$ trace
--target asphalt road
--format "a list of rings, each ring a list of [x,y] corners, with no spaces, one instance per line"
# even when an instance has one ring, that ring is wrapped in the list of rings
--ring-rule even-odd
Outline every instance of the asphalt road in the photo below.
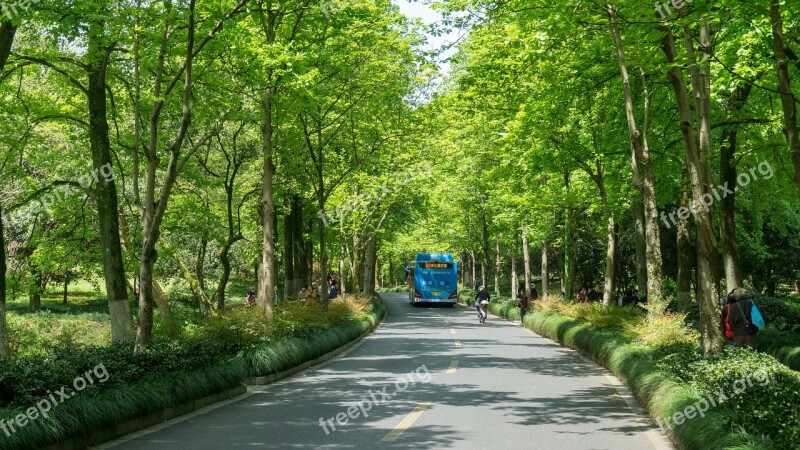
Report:
[[[576,353],[493,315],[481,326],[474,310],[458,306],[454,308],[414,308],[407,303],[407,294],[383,294],[388,310],[388,319],[359,345],[341,357],[266,387],[251,387],[249,393],[106,444],[99,448],[133,449],[316,448],[418,448],[509,449],[667,449],[672,448],[649,418],[638,409],[626,388],[599,367]]]

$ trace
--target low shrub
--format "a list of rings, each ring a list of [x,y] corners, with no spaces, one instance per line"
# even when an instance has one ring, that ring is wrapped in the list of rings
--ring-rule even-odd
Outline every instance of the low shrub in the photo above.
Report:
[[[777,329],[784,330],[792,326],[800,323],[800,317],[790,317],[790,308],[785,300],[763,295],[760,295],[755,298],[755,301],[766,322],[769,326]]]
[[[321,356],[353,340],[376,325],[386,312],[385,306],[381,301],[370,303],[372,310],[358,318],[352,318],[346,322],[324,329],[319,329],[313,333],[305,333],[280,340],[262,344],[245,350],[239,353],[248,376],[255,377],[264,376],[280,372]],[[342,313],[337,311],[352,307],[345,305],[335,306],[338,302],[332,302],[328,309],[335,309],[330,313],[336,315]],[[358,308],[366,306],[361,303]]]
[[[159,374],[140,379],[134,384],[123,384],[104,390],[87,390],[52,408],[47,417],[40,417],[15,430],[10,436],[3,435],[0,441],[0,449],[34,449],[75,437],[87,435],[90,431],[113,427],[123,422],[157,412],[236,387],[241,384],[244,374],[241,364],[232,360],[211,366],[169,375]],[[11,408],[0,408],[0,418],[9,419],[25,411],[32,404]]]
[[[144,353],[134,354],[131,344],[114,343],[104,347],[69,347],[56,349],[50,355],[0,360],[0,407],[29,405],[47,395],[48,391],[72,385],[74,379],[99,365],[104,366],[110,377],[107,382],[94,384],[90,390],[103,390],[114,386],[126,384],[135,384],[145,377],[156,374],[173,374],[178,372],[195,370],[214,365],[226,356],[224,345],[218,341],[187,341],[154,342]]]
[[[111,335],[110,320],[108,314],[88,313],[73,315],[54,314],[48,311],[42,311],[37,313],[29,313],[23,314],[11,313],[7,315],[7,325],[9,329],[9,336],[12,355],[22,357],[45,354],[54,348],[88,345],[93,345],[99,342],[109,342]]]
[[[787,366],[796,371],[800,371],[800,332],[794,332],[782,331],[768,328],[758,333],[758,346],[759,350],[768,353]]]

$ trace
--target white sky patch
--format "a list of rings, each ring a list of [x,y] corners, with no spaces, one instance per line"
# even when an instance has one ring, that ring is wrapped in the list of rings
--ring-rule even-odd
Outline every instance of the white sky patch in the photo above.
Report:
[[[436,62],[441,71],[442,76],[447,76],[450,68],[449,59],[456,51],[456,44],[468,31],[455,29],[447,33],[437,36],[430,34],[426,35],[427,41],[427,46],[424,50],[440,52]],[[440,24],[442,20],[442,15],[428,6],[420,2],[414,2],[406,0],[393,0],[396,5],[400,8],[400,12],[406,16],[412,18],[420,18],[426,25]]]

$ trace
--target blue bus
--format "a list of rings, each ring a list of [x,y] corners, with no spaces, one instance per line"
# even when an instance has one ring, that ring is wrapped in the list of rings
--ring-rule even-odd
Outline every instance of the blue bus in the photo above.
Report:
[[[457,281],[458,267],[451,253],[418,253],[409,277],[409,300],[412,305],[427,304],[433,303],[454,305],[457,301]]]

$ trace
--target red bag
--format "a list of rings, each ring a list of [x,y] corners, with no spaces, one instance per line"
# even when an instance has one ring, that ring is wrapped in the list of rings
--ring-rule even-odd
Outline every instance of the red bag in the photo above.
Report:
[[[734,340],[734,332],[730,325],[728,320],[730,312],[731,305],[729,303],[726,307],[725,317],[723,321],[724,325],[724,335],[726,339],[730,340]]]

